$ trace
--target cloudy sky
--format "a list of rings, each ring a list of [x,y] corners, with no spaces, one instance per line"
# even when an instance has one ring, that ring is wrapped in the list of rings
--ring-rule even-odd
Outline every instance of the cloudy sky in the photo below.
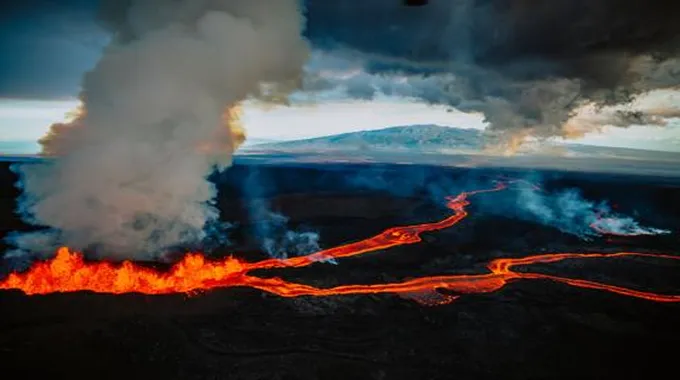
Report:
[[[674,62],[641,75],[649,80],[633,82],[627,77],[603,76],[599,67],[582,72],[577,71],[595,61],[588,55],[567,45],[561,48],[583,63],[576,67],[558,60],[546,49],[529,52],[532,57],[551,57],[528,61],[524,57],[528,47],[554,46],[550,40],[527,44],[521,40],[534,29],[531,23],[516,33],[516,39],[500,48],[475,27],[485,24],[496,13],[469,14],[477,22],[473,25],[456,18],[470,9],[451,9],[451,2],[435,1],[428,10],[404,10],[399,1],[373,0],[360,12],[348,1],[325,2],[308,0],[308,35],[313,47],[312,57],[307,64],[304,91],[293,95],[291,107],[262,108],[254,103],[246,104],[243,121],[249,137],[260,139],[294,139],[398,125],[425,124],[472,128],[490,128],[512,132],[530,130],[543,137],[561,138],[567,110],[576,112],[579,133],[571,134],[575,142],[599,145],[680,151],[680,125],[676,114],[680,106],[678,92],[658,89],[676,87]],[[62,120],[65,114],[76,106],[82,75],[95,65],[110,36],[97,22],[98,0],[26,0],[4,3],[0,15],[0,150],[11,153],[13,141],[37,141],[52,122]],[[633,104],[620,104],[595,110],[583,105],[612,98],[603,89],[620,85],[634,88],[642,94]],[[637,14],[635,27],[645,32],[647,18],[663,25],[665,20],[652,11],[620,10],[622,20],[627,20],[625,11]],[[631,67],[646,67],[643,61],[623,62],[617,57],[613,62]],[[554,1],[556,10],[567,12],[573,2]],[[667,51],[666,41],[647,40],[658,51]],[[629,40],[610,41],[624,53]],[[522,63],[500,67],[496,61],[500,59]],[[642,112],[642,117],[630,118],[628,111]],[[529,20],[536,10],[522,11]],[[613,1],[601,1],[604,10]],[[581,40],[590,36],[579,30]],[[37,144],[21,146],[36,150]],[[567,25],[559,31],[572,32]],[[589,84],[576,88],[573,83]],[[593,35],[604,33],[598,28]],[[475,3],[467,0],[460,4]]]

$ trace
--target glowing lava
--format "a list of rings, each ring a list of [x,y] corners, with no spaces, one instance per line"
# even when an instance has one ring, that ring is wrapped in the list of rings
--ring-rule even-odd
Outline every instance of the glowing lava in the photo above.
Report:
[[[57,292],[92,291],[99,293],[134,293],[157,294],[185,292],[190,293],[204,288],[208,282],[218,280],[223,282],[237,278],[244,273],[244,264],[231,257],[221,261],[211,262],[205,260],[204,256],[197,254],[189,254],[176,264],[166,273],[142,267],[128,261],[116,266],[107,262],[86,263],[80,254],[71,252],[66,248],[60,248],[57,253],[56,257],[45,262],[37,262],[27,272],[10,274],[0,285],[0,289],[19,289],[28,294],[43,294]]]
[[[192,293],[222,287],[251,287],[285,297],[388,293],[399,294],[426,304],[446,304],[465,294],[487,293],[497,291],[509,283],[518,280],[548,280],[576,287],[601,290],[623,295],[661,302],[680,302],[680,295],[667,295],[641,291],[590,281],[522,271],[512,271],[512,267],[577,259],[637,257],[671,260],[680,260],[680,256],[631,252],[611,253],[559,253],[535,255],[522,258],[506,258],[493,260],[487,266],[490,273],[423,277],[395,283],[364,285],[347,285],[324,289],[302,284],[289,282],[279,278],[261,278],[247,274],[252,270],[263,269],[307,266],[319,261],[344,258],[364,254],[402,245],[420,242],[422,233],[440,230],[454,226],[468,215],[465,208],[469,203],[468,198],[477,194],[505,190],[511,182],[534,186],[520,181],[509,180],[499,183],[493,188],[462,193],[455,197],[447,197],[447,206],[454,214],[436,222],[413,225],[393,227],[366,239],[317,252],[309,255],[282,260],[272,259],[251,263],[241,261],[232,257],[217,261],[207,261],[201,254],[189,254],[166,272],[145,268],[130,262],[115,265],[107,262],[85,262],[80,254],[71,252],[66,248],[60,249],[54,258],[44,262],[37,262],[25,273],[12,273],[0,283],[0,289],[18,289],[29,295],[63,292],[90,291],[100,293],[138,293],[149,294]],[[443,294],[441,290],[458,295]]]

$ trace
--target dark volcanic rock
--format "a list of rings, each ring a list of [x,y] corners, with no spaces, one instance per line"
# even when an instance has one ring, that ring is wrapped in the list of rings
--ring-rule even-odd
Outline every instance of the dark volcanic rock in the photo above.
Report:
[[[0,292],[0,367],[7,378],[132,379],[493,379],[654,378],[676,370],[674,349],[680,342],[680,330],[676,322],[680,305],[657,303],[542,281],[518,281],[492,294],[464,295],[449,305],[428,308],[396,295],[282,298],[251,289],[221,289],[190,297],[183,295],[156,296],[77,293],[28,297],[16,291]],[[678,235],[639,239],[583,241],[550,228],[497,213],[479,198],[473,199],[469,217],[451,229],[425,234],[421,243],[311,267],[252,273],[285,278],[322,287],[344,284],[391,282],[424,275],[486,272],[485,264],[495,257],[518,257],[540,252],[638,250],[674,253]],[[346,180],[365,169],[353,166],[258,168],[276,184],[261,196],[269,197],[273,206],[290,218],[291,226],[307,223],[320,233],[323,247],[360,239],[391,226],[436,220],[447,214],[439,196],[420,189],[358,188]],[[607,198],[619,203],[626,213],[634,209],[649,211],[647,222],[676,227],[680,209],[668,202],[679,195],[678,189],[629,178],[546,176],[546,188],[579,187],[592,198]],[[676,264],[635,260],[598,260],[531,266],[531,270],[673,294],[680,293]],[[234,253],[249,248],[248,259],[260,259],[248,231],[248,216],[243,207],[245,193],[238,182],[250,168],[239,166],[214,179],[220,184],[220,205],[226,219],[243,221],[232,236],[234,246],[212,254]],[[466,188],[496,173],[424,168],[425,174],[415,176],[410,168],[392,167],[394,177],[420,178],[426,184],[436,172],[454,182],[467,179]],[[27,227],[11,216],[17,191],[11,187],[15,177],[1,170],[0,200],[2,233]],[[454,193],[462,187],[450,186]]]

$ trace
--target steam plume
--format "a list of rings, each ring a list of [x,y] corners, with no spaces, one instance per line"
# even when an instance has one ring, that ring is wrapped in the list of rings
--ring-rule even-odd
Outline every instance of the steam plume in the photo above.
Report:
[[[156,257],[166,249],[200,241],[205,235],[204,226],[218,218],[218,210],[210,203],[217,191],[205,178],[213,168],[221,169],[230,165],[232,154],[245,137],[236,117],[239,102],[249,97],[280,99],[297,86],[309,47],[302,36],[303,18],[296,0],[113,0],[102,3],[101,23],[112,32],[112,40],[94,69],[84,76],[81,93],[82,109],[66,122],[53,125],[48,136],[41,141],[44,153],[56,158],[45,164],[23,166],[19,169],[23,191],[20,210],[26,221],[51,228],[45,233],[14,236],[13,240],[20,250],[49,253],[58,245],[68,245],[72,248],[120,258]]]
[[[310,254],[321,250],[318,233],[310,231],[299,231],[292,229],[288,226],[289,218],[282,214],[274,212],[264,203],[257,202],[257,206],[251,206],[251,211],[256,209],[252,216],[260,215],[263,218],[255,222],[256,224],[255,230],[264,251],[272,257],[281,259]]]
[[[506,193],[506,198],[492,197],[478,197],[475,203],[480,210],[494,214],[517,218],[551,227],[586,240],[601,235],[637,236],[669,234],[673,231],[643,225],[632,217],[615,212],[607,201],[592,201],[585,198],[578,189],[571,188],[552,193],[535,189],[543,187],[543,177],[534,174],[521,178],[508,178],[515,181],[511,192]],[[471,175],[455,179],[443,176],[435,171],[430,172],[426,169],[416,167],[411,169],[403,168],[393,172],[376,168],[354,173],[348,180],[348,185],[356,188],[387,192],[400,197],[427,196],[435,203],[440,203],[446,196],[459,191],[463,188],[483,188],[486,182]]]
[[[584,199],[576,189],[570,189],[554,194],[546,194],[537,192],[529,188],[520,188],[516,206],[517,205],[520,217],[554,227],[564,232],[578,236],[583,239],[588,239],[599,234],[608,234],[628,236],[667,234],[671,231],[655,228],[642,226],[631,217],[617,214],[613,212],[607,202],[601,202],[597,203]]]
[[[297,230],[289,226],[289,218],[281,213],[274,211],[265,195],[265,189],[270,190],[275,187],[274,181],[269,181],[257,168],[246,177],[244,182],[245,192],[248,196],[247,203],[249,215],[253,224],[252,232],[263,250],[272,257],[281,259],[314,253],[321,250],[319,243],[320,237],[318,233],[311,231]]]

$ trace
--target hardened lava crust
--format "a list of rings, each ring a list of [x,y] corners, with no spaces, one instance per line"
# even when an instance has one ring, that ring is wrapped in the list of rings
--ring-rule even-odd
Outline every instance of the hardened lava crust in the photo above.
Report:
[[[511,214],[506,206],[518,201],[512,190],[472,196],[465,208],[467,215],[451,227],[421,233],[418,243],[400,245],[330,262],[322,260],[307,265],[255,268],[249,273],[265,281],[277,278],[316,289],[401,283],[424,277],[482,275],[490,273],[489,263],[501,258],[518,259],[533,255],[639,252],[640,256],[547,261],[511,269],[524,275],[537,274],[543,278],[513,281],[497,290],[472,294],[457,288],[442,287],[434,294],[416,292],[287,297],[251,287],[223,287],[187,294],[100,294],[84,291],[29,296],[18,290],[0,291],[0,359],[4,373],[27,377],[215,379],[540,379],[653,377],[675,369],[673,349],[680,341],[680,331],[676,323],[680,305],[552,281],[556,276],[664,295],[680,294],[679,260],[667,260],[653,255],[676,256],[678,211],[671,201],[680,194],[680,188],[670,180],[644,177],[540,173],[542,185],[551,191],[576,187],[591,199],[606,199],[627,214],[639,216],[644,223],[671,229],[672,233],[661,236],[593,236],[586,239]],[[352,165],[253,167],[239,165],[214,179],[220,189],[219,205],[225,219],[241,221],[230,233],[231,245],[211,250],[208,258],[215,261],[231,255],[245,262],[267,261],[250,232],[255,220],[249,220],[239,179],[255,169],[273,184],[261,195],[290,219],[290,225],[317,231],[323,249],[371,238],[390,228],[435,223],[453,215],[444,196],[485,187],[498,178],[536,177],[537,173],[387,166],[380,171],[412,182],[425,183],[430,176],[450,178],[450,194],[356,186],[358,175],[374,178],[373,168]],[[2,234],[28,228],[13,214],[16,178],[3,167],[0,197]],[[167,264],[137,263],[152,270],[167,270]]]

